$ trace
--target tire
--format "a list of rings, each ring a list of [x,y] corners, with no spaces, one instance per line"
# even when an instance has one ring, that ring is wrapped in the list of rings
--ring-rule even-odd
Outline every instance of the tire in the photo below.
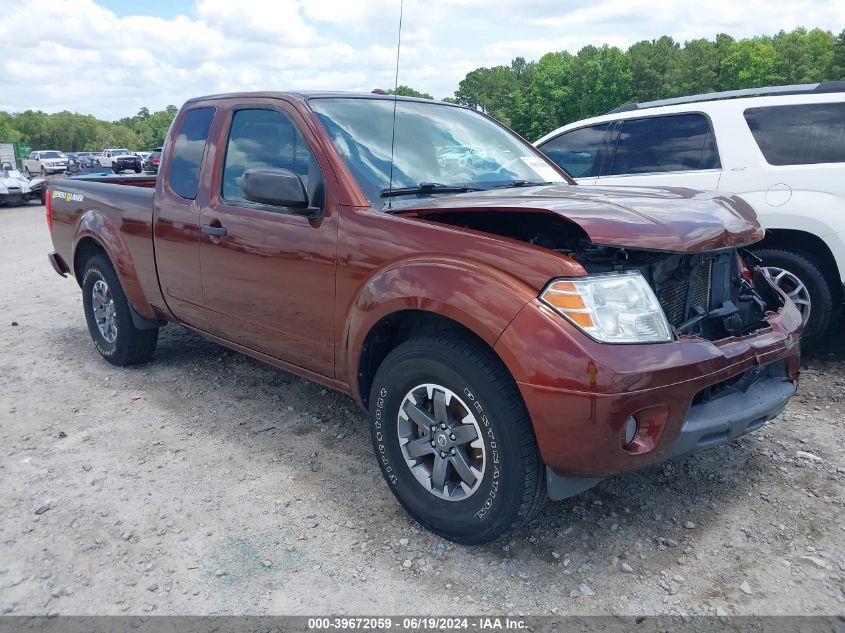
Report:
[[[142,170],[141,167],[137,166],[139,167],[135,167],[134,170],[136,174],[141,173]]]
[[[93,257],[86,263],[82,280],[83,306],[90,335],[99,353],[109,362],[117,366],[126,366],[146,362],[153,356],[158,336],[158,328],[153,329],[139,330],[134,325],[127,300],[111,263],[105,255],[100,254]],[[114,330],[107,331],[108,337],[102,332],[95,316],[95,287],[100,293],[100,297],[111,298],[111,305],[107,312],[112,315]],[[102,292],[103,286],[97,284],[105,284],[105,293]]]
[[[810,305],[809,316],[805,321],[802,337],[802,348],[809,349],[818,345],[823,339],[831,324],[834,311],[834,299],[836,291],[824,273],[824,267],[819,260],[806,251],[781,249],[759,249],[752,252],[762,260],[762,266],[788,271],[804,284],[808,292]],[[794,285],[790,283],[787,275],[778,283],[789,294]]]
[[[115,174],[119,174],[121,171],[118,166],[117,163],[113,163],[112,165],[112,169]]]
[[[42,177],[46,177],[47,173],[45,168],[42,166],[40,170],[40,173]]]
[[[492,541],[533,519],[547,500],[545,469],[538,450],[531,423],[513,379],[495,355],[463,336],[445,333],[408,340],[391,351],[377,370],[370,396],[369,419],[372,444],[383,475],[395,497],[408,513],[425,528],[449,540],[468,545],[477,545]],[[438,455],[446,455],[446,485],[440,487],[433,484],[437,455],[433,449],[415,461],[415,472],[405,458],[413,440],[421,451],[429,451],[429,438],[433,438]],[[459,471],[454,465],[460,458],[471,461],[477,469],[471,486],[458,486]],[[455,426],[433,433],[428,422],[450,417]],[[461,453],[453,453],[448,440],[472,438],[480,432],[481,437],[456,448]],[[436,415],[433,401],[438,393],[446,405]],[[425,421],[422,426],[413,423],[405,412],[413,408],[416,419]],[[463,411],[471,413],[469,424],[458,424],[459,420],[467,421]],[[449,432],[461,426],[460,437]],[[424,408],[429,419],[419,417]],[[403,446],[405,438],[414,438]]]

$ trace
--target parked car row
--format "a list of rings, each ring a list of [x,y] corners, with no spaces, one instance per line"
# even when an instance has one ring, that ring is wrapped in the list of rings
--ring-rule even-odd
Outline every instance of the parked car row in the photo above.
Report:
[[[766,237],[748,249],[763,261],[764,269],[801,310],[805,322],[804,347],[818,344],[835,321],[845,291],[845,81],[722,92],[622,106],[606,114],[566,125],[536,141],[535,145],[583,186],[650,186],[681,187],[738,194],[752,206],[766,231]]]
[[[33,151],[23,162],[24,173],[28,176],[44,176],[61,173],[76,173],[82,170],[100,168],[107,168],[115,173],[119,173],[129,170],[139,173],[143,170],[156,171],[158,162],[147,161],[156,151],[160,157],[161,148],[156,148],[147,152],[138,152],[134,153],[124,148],[109,148],[99,152],[63,152],[56,150],[45,150]]]

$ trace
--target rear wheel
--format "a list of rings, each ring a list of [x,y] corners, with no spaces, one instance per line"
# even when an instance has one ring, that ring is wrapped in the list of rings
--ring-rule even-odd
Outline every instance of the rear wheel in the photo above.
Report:
[[[135,327],[127,300],[111,263],[105,255],[96,255],[90,259],[86,265],[82,281],[83,303],[88,329],[96,348],[105,359],[114,365],[121,366],[137,364],[148,361],[152,356],[157,343],[158,329],[139,330]]]
[[[804,319],[804,330],[801,342],[806,349],[818,345],[830,326],[834,310],[834,298],[837,294],[825,274],[823,265],[811,254],[800,250],[760,249],[752,251],[762,260],[762,268],[775,284],[791,298],[801,312]]]
[[[442,334],[407,340],[389,354],[376,372],[370,397],[370,426],[372,443],[384,477],[400,504],[423,526],[445,538],[469,545],[486,543],[531,520],[546,501],[545,468],[538,451],[532,425],[515,384],[497,357],[489,350],[460,335]]]

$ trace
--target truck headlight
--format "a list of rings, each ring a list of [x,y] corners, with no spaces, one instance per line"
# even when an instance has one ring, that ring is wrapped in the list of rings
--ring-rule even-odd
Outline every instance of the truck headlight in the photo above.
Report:
[[[552,280],[541,295],[541,300],[597,341],[609,343],[647,343],[672,341],[673,337],[664,313],[651,288],[638,271],[593,275],[580,278]]]

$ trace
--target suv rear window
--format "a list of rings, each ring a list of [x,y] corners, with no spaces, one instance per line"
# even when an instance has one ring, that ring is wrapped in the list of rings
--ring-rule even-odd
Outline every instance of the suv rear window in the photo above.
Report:
[[[209,107],[192,109],[186,113],[182,121],[174,143],[172,155],[170,159],[169,178],[170,187],[181,197],[187,199],[196,199],[200,167],[212,121],[216,109]]]
[[[703,114],[684,114],[680,115],[659,116],[623,121],[611,170],[611,175],[637,174],[712,169],[720,168],[720,164],[713,134],[709,120]]]
[[[744,117],[754,138],[767,162],[772,165],[794,165],[845,162],[845,103],[804,104],[750,108],[744,111]]]

